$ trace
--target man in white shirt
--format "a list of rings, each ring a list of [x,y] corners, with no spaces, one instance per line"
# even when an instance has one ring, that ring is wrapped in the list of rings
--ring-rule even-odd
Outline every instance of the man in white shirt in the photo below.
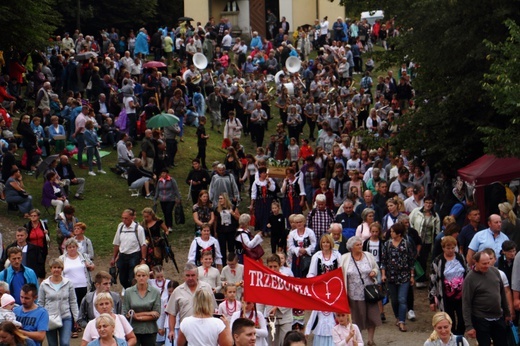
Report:
[[[120,282],[125,289],[132,286],[132,281],[134,277],[134,267],[139,264],[145,264],[146,260],[147,246],[143,227],[138,224],[134,221],[134,216],[135,212],[129,209],[125,209],[122,214],[122,221],[118,226],[113,242],[113,257],[110,263],[111,267],[117,264]]]
[[[225,34],[222,40],[222,49],[225,51],[229,51],[231,48],[232,42],[232,38],[228,30],[225,30]]]
[[[69,35],[69,33],[65,33],[65,36],[62,40],[62,44],[61,44],[63,52],[64,51],[69,51],[73,49],[74,49],[74,41]]]
[[[125,67],[127,71],[131,71],[133,67],[133,65],[135,65],[134,61],[131,56],[131,54],[129,51],[125,51],[125,53],[124,57],[120,59],[121,64]]]
[[[423,206],[424,204],[425,190],[423,185],[414,185],[413,188],[413,195],[407,198],[404,202],[405,210],[408,214],[412,212],[415,208],[419,208]]]
[[[210,285],[199,280],[197,266],[191,263],[187,263],[184,268],[184,276],[185,282],[177,287],[172,294],[165,310],[168,313],[169,327],[168,339],[172,339],[175,335],[176,319],[177,315],[179,315],[179,324],[185,318],[193,315],[193,297],[196,291],[203,289],[208,290],[213,296],[213,292]],[[214,308],[218,308],[215,299],[213,302]]]

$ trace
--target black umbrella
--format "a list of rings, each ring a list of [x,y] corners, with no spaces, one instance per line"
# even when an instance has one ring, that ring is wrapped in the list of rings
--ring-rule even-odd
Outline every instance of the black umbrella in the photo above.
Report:
[[[180,272],[178,266],[176,262],[174,254],[169,242],[167,235],[163,232],[162,231],[162,236],[164,241],[164,245],[166,252],[167,255],[165,260],[168,262],[168,258],[170,258],[179,274]]]
[[[47,157],[39,164],[36,171],[35,178],[38,178],[39,175],[44,173],[48,168],[50,164],[57,160],[59,156],[58,154],[54,154]]]
[[[178,18],[178,21],[193,21],[194,19],[190,17],[182,17]]]

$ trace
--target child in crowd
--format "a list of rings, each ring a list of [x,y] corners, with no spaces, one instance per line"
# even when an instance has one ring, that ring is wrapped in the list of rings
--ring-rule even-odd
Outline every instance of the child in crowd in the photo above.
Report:
[[[242,297],[242,291],[244,270],[244,266],[238,263],[238,257],[236,253],[229,253],[227,256],[227,264],[222,270],[220,278],[221,278],[221,284],[224,288],[229,285],[237,286],[236,299],[240,300]]]
[[[15,304],[15,298],[10,295],[6,293],[7,294],[3,294],[0,300],[0,323],[5,321],[9,321],[16,325],[17,327],[21,328],[22,326],[21,322],[16,321],[16,317],[14,311],[13,313],[13,309]]]
[[[167,288],[167,292],[168,296],[165,300],[161,299],[161,314],[157,322],[159,329],[164,329],[164,346],[173,346],[172,340],[170,340],[166,337],[169,332],[169,327],[168,314],[165,310],[171,295],[175,289],[179,286],[178,282],[174,280],[170,281],[168,280]],[[174,340],[177,340],[178,332],[180,324],[180,314],[176,315],[176,320],[175,335]],[[160,344],[159,337],[159,333],[157,336],[157,343]]]
[[[332,333],[332,337],[334,345],[356,346],[363,343],[363,339],[358,326],[352,323],[350,314],[342,313],[336,313],[336,317],[338,324],[333,327]]]
[[[236,285],[226,285],[224,288],[225,300],[219,305],[218,310],[218,314],[223,315],[229,320],[230,320],[232,316],[235,312],[240,311],[242,306],[240,301],[237,301],[236,297],[237,289]]]
[[[326,178],[322,178],[319,182],[319,189],[316,190],[313,197],[313,205],[315,202],[317,194],[321,194],[325,195],[326,199],[326,204],[327,208],[334,211],[336,209],[334,205],[334,195],[332,191],[333,190],[328,187],[328,181]]]
[[[204,251],[201,256],[202,265],[198,267],[198,277],[200,281],[208,283],[211,286],[214,293],[219,292],[222,286],[221,282],[220,273],[218,269],[212,267],[213,261],[213,253],[210,251]]]
[[[281,211],[281,207],[279,201],[273,201],[271,204],[271,213],[269,217],[268,222],[266,226],[268,231],[271,235],[271,250],[273,254],[285,249],[287,244],[286,243],[287,236],[285,224],[285,219]]]
[[[93,159],[95,155],[97,163],[98,173],[103,174],[107,174],[102,168],[101,159],[98,148],[100,145],[98,137],[96,132],[94,128],[94,123],[90,120],[88,120],[85,125],[85,131],[84,135],[87,152],[87,161],[89,170],[88,174],[92,176],[96,176],[93,170]]]
[[[301,140],[302,144],[300,148],[299,147],[299,152],[298,157],[301,162],[304,162],[306,158],[313,155],[313,150],[311,146],[309,144],[309,140],[307,139],[303,139]]]
[[[286,259],[286,255],[283,249],[281,249],[276,253],[280,259],[281,263],[280,272],[285,275],[288,276],[294,276],[292,271],[289,265],[287,264]]]
[[[383,242],[381,240],[382,227],[380,223],[376,221],[370,225],[370,238],[369,238],[363,242],[363,251],[369,252],[373,255],[378,266],[380,266],[381,255],[382,251]],[[381,320],[385,321],[386,319],[384,311],[384,306],[381,300],[378,303],[381,315]],[[381,272],[378,272],[377,283],[381,282]]]
[[[161,299],[165,299],[169,296],[167,289],[168,283],[169,285],[170,280],[166,279],[165,280],[164,271],[162,265],[157,265],[152,268],[153,278],[154,279],[149,279],[148,282],[151,286],[157,288],[161,294]]]
[[[311,314],[307,323],[305,330],[305,335],[313,334],[313,346],[333,346],[332,332],[335,324],[334,313],[330,312],[322,311],[317,311],[313,310]]]
[[[287,148],[287,159],[290,161],[297,161],[299,156],[299,153],[300,149],[295,138],[293,137],[291,137],[289,145]]]
[[[243,300],[242,303],[242,310],[235,312],[230,320],[230,325],[232,325],[235,320],[239,318],[247,318],[255,323],[256,337],[256,346],[267,346],[271,344],[267,341],[271,339],[267,329],[266,320],[262,312],[258,311],[255,303],[251,302],[247,302]]]

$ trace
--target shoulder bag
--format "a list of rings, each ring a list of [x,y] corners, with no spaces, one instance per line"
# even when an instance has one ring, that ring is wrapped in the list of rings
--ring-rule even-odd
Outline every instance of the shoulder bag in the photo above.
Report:
[[[63,325],[63,323],[62,318],[60,313],[56,314],[50,314],[49,317],[48,329],[51,330],[53,330],[61,328]]]
[[[252,248],[247,247],[242,241],[242,245],[244,254],[254,260],[257,260],[261,258],[264,254],[265,253],[261,245],[262,244],[259,244]],[[241,236],[242,237],[243,235],[244,231]],[[249,235],[250,234],[246,235],[249,236]]]
[[[377,284],[365,285],[362,275],[356,263],[355,259],[352,256],[351,258],[360,276],[361,281],[364,286],[364,291],[365,301],[370,303],[374,303],[384,299],[386,295],[383,290],[381,286]]]

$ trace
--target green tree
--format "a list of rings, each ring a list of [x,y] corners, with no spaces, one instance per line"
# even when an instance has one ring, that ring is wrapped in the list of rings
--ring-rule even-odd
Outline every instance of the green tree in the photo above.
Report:
[[[388,0],[374,1],[370,0],[366,2],[349,2],[345,4],[350,13],[359,13],[366,10],[381,9],[385,10],[385,21],[395,17],[395,26],[399,28],[400,36],[388,40],[395,49],[378,55],[376,59],[385,70],[412,61],[418,64],[417,77],[412,81],[417,94],[416,100],[417,110],[400,118],[401,130],[393,144],[399,147],[407,147],[417,154],[422,153],[434,165],[445,168],[457,168],[484,153],[484,143],[479,128],[502,129],[507,122],[502,118],[495,116],[495,110],[492,105],[492,95],[485,91],[482,85],[484,75],[490,71],[491,61],[486,59],[489,49],[484,42],[484,39],[494,44],[505,41],[509,33],[504,23],[509,17],[515,20],[519,19],[518,1],[501,0],[485,1],[459,0]],[[504,146],[517,145],[509,141]]]
[[[120,29],[123,32],[129,29],[137,29],[142,26],[145,26],[149,21],[153,19],[157,12],[157,0],[136,0],[132,1],[122,0],[100,1],[94,0],[88,0],[90,5],[92,5],[94,9],[94,15],[89,24],[89,26],[96,28],[98,30],[102,28],[112,27]]]
[[[143,26],[148,28],[149,24],[154,21],[157,14],[157,8],[158,0],[137,0],[133,1],[119,0],[102,1],[94,0],[57,0],[57,4],[56,8],[64,17],[64,25],[63,29],[71,31],[80,28],[83,33],[88,34],[96,34],[102,29],[108,29],[112,27],[119,29],[124,35],[130,28],[135,30]]]
[[[3,31],[0,37],[0,48],[6,50],[11,46],[15,46],[17,49],[28,50],[39,48],[44,48],[49,38],[56,28],[61,22],[61,17],[59,13],[54,10],[55,0],[4,0],[0,2],[0,26]]]
[[[87,27],[89,22],[93,17],[94,15],[94,9],[92,4],[88,4],[85,0],[56,0],[56,9],[62,14],[63,18],[63,32],[68,31],[73,32],[76,28],[81,30]]]
[[[486,146],[486,150],[500,156],[513,156],[520,157],[520,146],[516,145],[520,134],[520,102],[518,98],[520,94],[520,27],[513,20],[507,20],[506,24],[511,35],[503,42],[496,44],[486,40],[485,42],[491,53],[487,58],[492,61],[489,73],[485,74],[485,80],[482,87],[491,95],[493,109],[496,111],[496,117],[501,123],[500,127],[482,126],[480,129],[484,136],[483,141]]]

